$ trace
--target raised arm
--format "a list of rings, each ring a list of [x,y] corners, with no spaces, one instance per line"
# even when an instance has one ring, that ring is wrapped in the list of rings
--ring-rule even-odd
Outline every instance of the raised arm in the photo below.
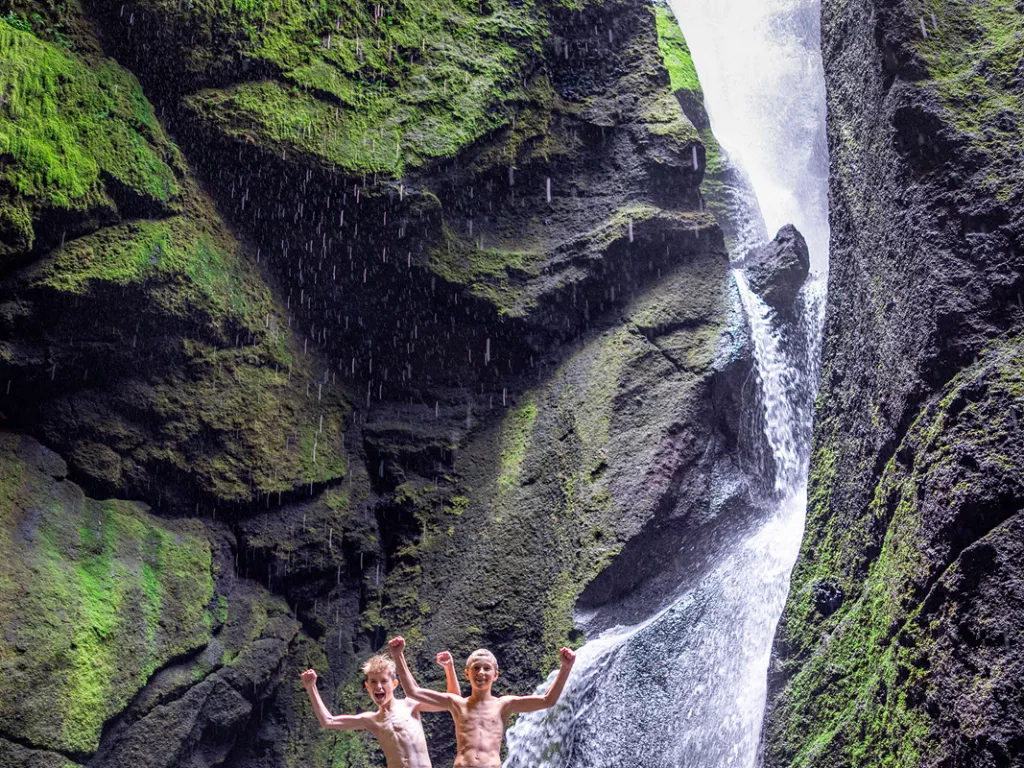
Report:
[[[397,637],[389,641],[389,650],[395,663],[399,681],[407,697],[426,705],[448,710],[455,699],[453,695],[419,687],[412,676],[405,659],[404,654],[405,640],[401,637]]]
[[[436,660],[443,668],[445,672],[447,693],[458,696],[462,695],[461,688],[456,673],[452,656],[450,652],[446,650],[437,654]]]
[[[310,669],[301,674],[302,683],[310,699],[315,714],[322,727],[340,730],[356,730],[368,728],[368,719],[363,715],[332,715],[326,707],[319,694],[316,684],[317,676],[314,670]]]
[[[518,696],[503,697],[506,714],[530,712],[552,707],[558,700],[566,683],[575,659],[575,652],[564,647],[560,650],[561,666],[557,678],[544,695]]]

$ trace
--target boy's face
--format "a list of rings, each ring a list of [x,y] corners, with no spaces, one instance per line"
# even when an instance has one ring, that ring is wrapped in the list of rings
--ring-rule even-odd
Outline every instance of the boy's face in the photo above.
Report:
[[[466,672],[466,676],[474,690],[479,689],[484,690],[490,688],[493,683],[498,677],[498,671],[496,665],[493,660],[485,656],[477,656],[470,659],[467,665]]]
[[[374,702],[379,707],[389,704],[393,698],[395,688],[397,687],[397,682],[388,671],[375,671],[368,675],[364,684],[367,690]]]

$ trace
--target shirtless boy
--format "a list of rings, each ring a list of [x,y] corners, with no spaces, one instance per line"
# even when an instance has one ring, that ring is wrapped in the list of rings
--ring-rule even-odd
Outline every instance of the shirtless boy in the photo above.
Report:
[[[557,701],[564,687],[575,659],[575,652],[567,648],[560,650],[561,667],[557,678],[544,695],[494,697],[491,692],[492,685],[498,676],[497,661],[490,651],[482,649],[473,652],[467,660],[466,673],[473,690],[468,699],[456,694],[439,692],[419,687],[413,678],[404,657],[405,639],[397,637],[388,642],[397,670],[399,679],[408,697],[450,712],[455,722],[457,751],[454,768],[501,768],[500,749],[506,722],[512,714],[530,712],[552,707]]]
[[[366,677],[364,685],[378,708],[376,712],[369,711],[354,715],[332,715],[323,703],[316,686],[317,674],[312,668],[301,674],[302,683],[310,699],[317,718],[323,727],[340,730],[366,730],[376,737],[385,755],[387,768],[432,768],[420,717],[420,713],[442,711],[442,707],[409,699],[394,699],[394,691],[398,684],[394,662],[385,654],[377,654],[364,664],[362,670]],[[450,653],[442,652],[437,655],[437,661],[445,670],[448,695],[462,696]]]

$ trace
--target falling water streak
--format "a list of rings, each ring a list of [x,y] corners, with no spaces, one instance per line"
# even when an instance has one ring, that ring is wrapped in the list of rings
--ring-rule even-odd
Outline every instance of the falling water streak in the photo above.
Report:
[[[760,381],[764,416],[764,432],[771,449],[775,465],[774,489],[781,493],[793,488],[800,478],[800,446],[794,431],[799,425],[795,403],[790,394],[795,390],[799,375],[787,362],[781,348],[781,339],[772,331],[773,313],[750,289],[741,270],[736,269],[733,273],[756,347],[755,362]]]

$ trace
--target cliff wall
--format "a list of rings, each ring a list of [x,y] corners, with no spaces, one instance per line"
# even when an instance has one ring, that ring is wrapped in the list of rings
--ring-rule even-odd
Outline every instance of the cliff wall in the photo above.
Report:
[[[827,86],[832,245],[821,385],[814,433],[806,536],[777,638],[765,735],[766,766],[1021,766],[1024,707],[1021,691],[1024,592],[1020,582],[1024,448],[1021,432],[1022,291],[1021,80],[1021,7],[1010,2],[959,3],[825,0],[822,29]]]
[[[460,658],[481,644],[496,650],[507,690],[530,690],[553,663],[558,645],[583,641],[571,620],[576,598],[611,561],[619,566],[588,598],[599,603],[654,575],[642,555],[740,515],[748,481],[736,449],[751,360],[721,230],[699,199],[706,147],[680,107],[662,57],[655,9],[646,2],[289,2],[16,2],[3,7],[0,40],[0,403],[4,606],[21,606],[0,637],[0,676],[11,685],[0,706],[0,762],[30,766],[360,766],[381,764],[375,744],[361,735],[319,732],[297,680],[299,671],[314,665],[327,703],[338,712],[366,708],[357,665],[392,633],[406,634],[419,676],[437,686],[432,653],[448,646]],[[451,759],[453,735],[440,715],[428,723],[435,760]]]

